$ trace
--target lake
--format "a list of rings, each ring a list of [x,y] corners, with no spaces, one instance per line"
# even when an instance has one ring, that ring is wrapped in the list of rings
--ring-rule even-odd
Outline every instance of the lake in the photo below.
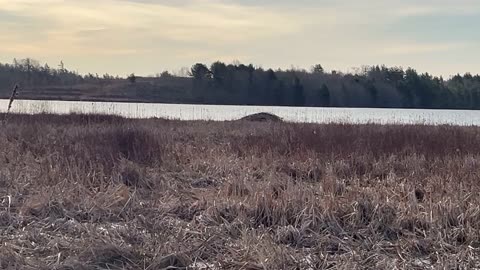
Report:
[[[188,120],[234,120],[254,113],[263,112],[272,113],[281,117],[286,121],[316,123],[370,123],[393,124],[431,124],[470,125],[480,126],[480,111],[460,110],[434,110],[412,109],[380,109],[358,108],[317,108],[250,106],[204,105],[169,104],[124,103],[106,102],[48,101],[17,100],[13,103],[12,112],[33,114],[44,113],[66,114],[71,113],[92,113],[118,115],[130,118],[151,118],[155,117],[162,118]],[[6,112],[9,101],[0,99],[0,112]]]

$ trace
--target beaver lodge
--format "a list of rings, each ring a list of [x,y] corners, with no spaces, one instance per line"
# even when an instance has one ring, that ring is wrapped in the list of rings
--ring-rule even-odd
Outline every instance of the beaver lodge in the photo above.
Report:
[[[283,122],[283,119],[273,114],[262,112],[263,113],[258,113],[247,116],[240,119],[241,120],[256,122]]]

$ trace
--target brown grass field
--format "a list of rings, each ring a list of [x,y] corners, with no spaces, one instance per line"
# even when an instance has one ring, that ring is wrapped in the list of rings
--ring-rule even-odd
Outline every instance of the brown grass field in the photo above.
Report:
[[[10,115],[0,125],[0,269],[9,269],[334,269],[480,269],[480,127],[375,125],[264,123],[244,121],[222,122],[187,122],[156,119],[132,120],[112,116],[78,115]]]

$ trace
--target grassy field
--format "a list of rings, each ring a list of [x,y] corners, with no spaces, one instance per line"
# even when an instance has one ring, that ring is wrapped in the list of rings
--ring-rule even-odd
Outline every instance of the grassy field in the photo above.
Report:
[[[327,269],[480,269],[480,128],[441,126],[326,125],[247,122],[189,122],[158,120],[130,120],[109,116],[10,115],[0,126],[0,269]]]

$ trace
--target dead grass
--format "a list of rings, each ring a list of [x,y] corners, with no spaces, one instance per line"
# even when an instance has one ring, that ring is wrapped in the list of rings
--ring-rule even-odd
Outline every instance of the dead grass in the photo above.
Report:
[[[480,212],[479,185],[480,128],[443,126],[319,125],[276,122],[186,122],[159,120],[129,120],[117,117],[94,115],[57,116],[53,115],[11,115],[0,131],[0,236],[3,244],[0,248],[0,268],[5,269],[387,269],[480,269]]]

